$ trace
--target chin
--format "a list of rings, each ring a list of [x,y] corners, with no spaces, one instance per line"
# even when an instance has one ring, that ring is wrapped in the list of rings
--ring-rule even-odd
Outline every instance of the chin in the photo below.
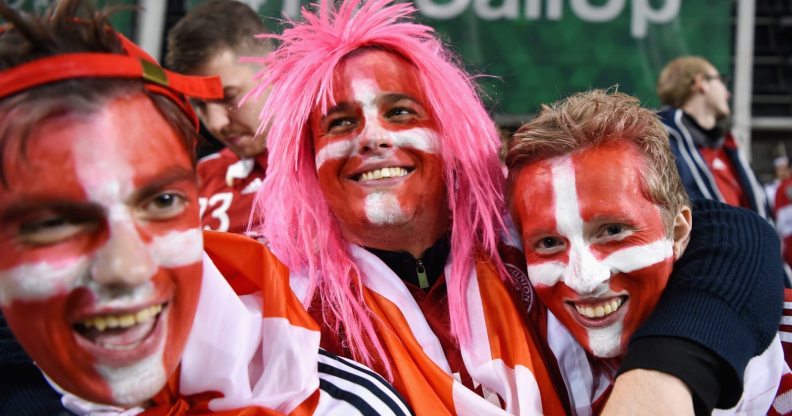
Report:
[[[161,357],[152,357],[152,361],[140,363],[138,365],[123,369],[103,370],[100,369],[100,373],[108,379],[108,383],[113,393],[113,403],[122,405],[128,407],[139,405],[147,401],[158,393],[167,384],[167,375],[161,361]]]
[[[586,344],[588,352],[594,356],[600,358],[614,358],[623,355],[626,346],[622,342],[622,325],[620,321],[615,324],[601,328],[587,328],[588,339]]]

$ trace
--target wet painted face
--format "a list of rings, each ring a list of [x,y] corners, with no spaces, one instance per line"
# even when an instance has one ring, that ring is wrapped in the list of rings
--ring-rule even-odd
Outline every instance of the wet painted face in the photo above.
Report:
[[[220,49],[207,63],[193,71],[195,75],[219,76],[223,85],[224,95],[223,100],[213,101],[194,101],[196,112],[204,125],[211,134],[225,145],[240,158],[251,158],[262,154],[266,148],[266,133],[256,136],[259,123],[258,117],[266,97],[258,99],[251,98],[242,103],[242,99],[256,84],[254,77],[256,70],[252,64],[244,64],[239,62],[239,57],[232,49]]]
[[[340,223],[345,238],[365,246],[393,250],[404,249],[398,245],[415,238],[415,233],[430,234],[437,238],[449,227],[441,162],[438,155],[441,151],[434,118],[425,101],[415,67],[392,53],[371,49],[361,51],[344,59],[334,73],[334,98],[337,104],[322,115],[317,108],[312,115],[311,130],[319,181],[325,197]]]
[[[512,193],[511,212],[521,229],[529,276],[540,298],[586,350],[598,357],[615,357],[623,354],[629,338],[655,307],[671,273],[674,259],[674,242],[665,231],[660,209],[642,193],[639,174],[644,168],[644,161],[635,146],[627,141],[604,146],[586,149],[573,154],[545,160],[527,165],[518,174]]]
[[[202,236],[199,223],[195,174],[188,154],[176,134],[146,96],[138,95],[111,100],[99,113],[52,118],[33,128],[23,158],[15,142],[2,155],[9,186],[0,188],[0,306],[15,336],[46,374],[65,390],[92,401],[125,405],[139,404],[159,391],[178,364],[192,324],[201,284]]]

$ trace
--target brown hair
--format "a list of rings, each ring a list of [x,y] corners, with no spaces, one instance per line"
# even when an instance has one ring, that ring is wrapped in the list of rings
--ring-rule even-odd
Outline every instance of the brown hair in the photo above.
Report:
[[[670,61],[663,69],[659,75],[656,87],[657,94],[663,104],[678,108],[681,108],[688,100],[692,94],[691,86],[693,85],[696,75],[705,74],[712,65],[706,59],[696,56],[683,56]]]
[[[168,50],[165,60],[167,67],[177,72],[192,73],[199,67],[205,64],[220,51],[228,49],[239,55],[244,54],[265,54],[273,50],[269,40],[259,39],[254,36],[268,31],[260,16],[246,4],[233,0],[209,0],[195,7],[172,28],[168,35]]]
[[[84,78],[77,78],[34,87],[4,98],[0,98],[0,154],[5,155],[5,150],[11,140],[19,140],[20,153],[24,156],[29,133],[33,127],[50,118],[74,114],[90,114],[101,110],[108,101],[126,95],[144,94],[150,98],[167,123],[173,127],[194,163],[196,133],[193,124],[179,107],[166,97],[147,91],[143,80]],[[25,15],[0,2],[0,16],[10,22],[0,34],[0,72],[25,63],[46,57],[69,53],[90,52],[126,54],[116,34],[110,26],[108,17],[112,10],[97,11],[78,0],[63,0],[55,3],[40,16]],[[7,186],[2,157],[0,158],[0,179]]]
[[[543,106],[542,111],[534,120],[521,126],[508,142],[507,147],[506,164],[508,168],[507,194],[510,198],[516,174],[527,164],[554,157],[570,154],[582,149],[622,140],[626,140],[635,144],[645,159],[647,170],[641,173],[640,181],[644,192],[648,199],[665,210],[664,221],[669,233],[673,227],[673,218],[681,209],[683,205],[689,205],[688,197],[681,182],[669,145],[666,131],[654,113],[641,107],[637,99],[625,94],[598,89],[574,95],[548,106]]]

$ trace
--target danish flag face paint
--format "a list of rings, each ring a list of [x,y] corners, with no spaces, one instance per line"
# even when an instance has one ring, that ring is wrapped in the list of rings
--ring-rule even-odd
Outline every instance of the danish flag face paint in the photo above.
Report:
[[[336,105],[323,115],[317,107],[312,116],[311,128],[318,178],[325,197],[339,221],[345,238],[364,245],[371,244],[372,233],[377,233],[376,239],[397,241],[404,238],[397,233],[407,230],[424,232],[435,227],[446,227],[448,217],[439,145],[434,118],[423,97],[416,69],[403,59],[389,52],[371,49],[360,51],[344,59],[334,72],[334,97]]]
[[[0,188],[0,304],[15,336],[46,374],[64,389],[94,402],[134,405],[158,393],[178,364],[192,324],[201,282],[202,237],[199,225],[196,178],[190,158],[176,134],[149,99],[142,94],[112,100],[101,111],[88,115],[70,115],[49,119],[32,129],[24,152],[20,152],[18,140],[9,145],[2,157],[9,186]]]
[[[641,155],[631,142],[618,142],[527,165],[519,172],[512,193],[511,211],[521,228],[529,276],[540,298],[588,351],[597,357],[615,357],[623,354],[629,338],[654,308],[665,287],[673,265],[673,240],[665,232],[660,208],[649,200],[642,190],[639,176],[645,164]]]

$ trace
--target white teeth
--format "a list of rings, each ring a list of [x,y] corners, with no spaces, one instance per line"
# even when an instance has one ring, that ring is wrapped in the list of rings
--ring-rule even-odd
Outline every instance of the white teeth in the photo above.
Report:
[[[618,310],[622,303],[622,298],[615,298],[613,300],[594,305],[582,306],[575,303],[575,307],[578,313],[589,318],[600,318],[612,314]]]
[[[83,326],[87,328],[95,328],[100,331],[105,331],[106,329],[123,328],[127,328],[150,320],[156,317],[162,310],[162,305],[153,305],[134,313],[98,316],[78,322]]]
[[[360,175],[358,181],[362,182],[380,179],[384,178],[399,177],[405,176],[409,173],[406,169],[399,167],[388,167],[384,168],[378,169],[372,171],[366,172]]]

